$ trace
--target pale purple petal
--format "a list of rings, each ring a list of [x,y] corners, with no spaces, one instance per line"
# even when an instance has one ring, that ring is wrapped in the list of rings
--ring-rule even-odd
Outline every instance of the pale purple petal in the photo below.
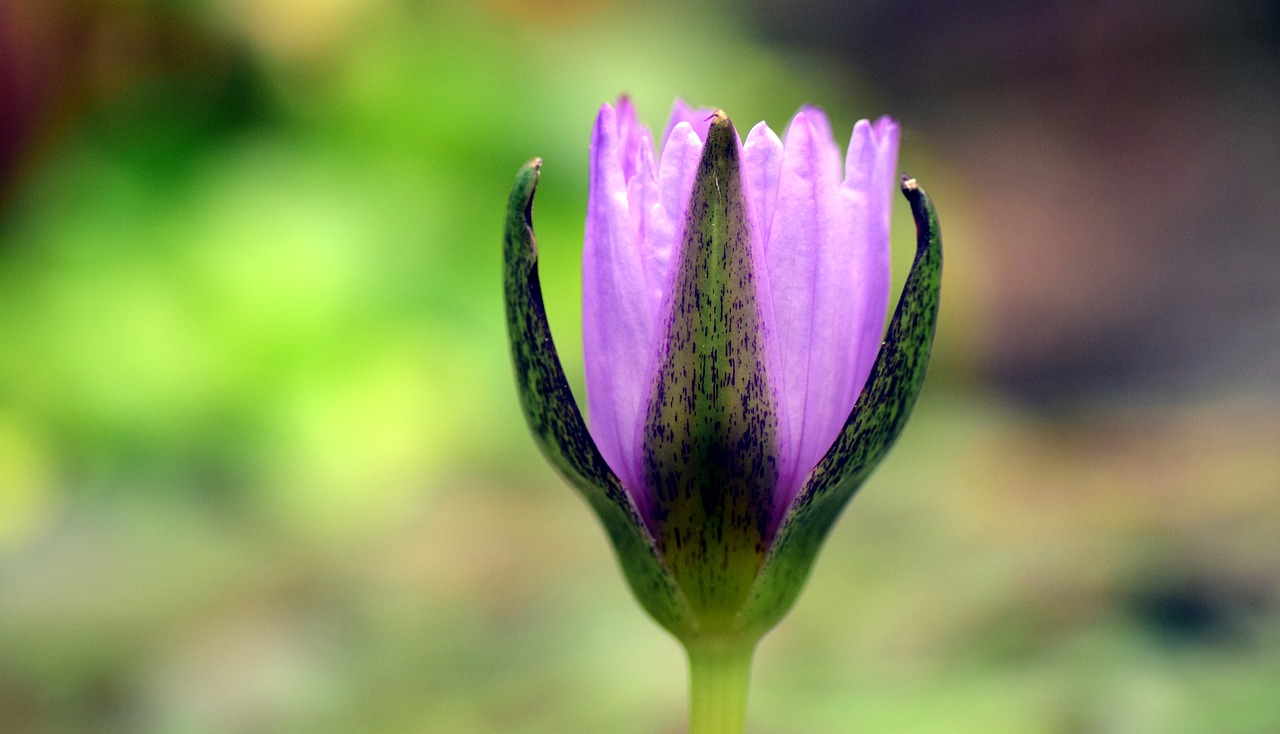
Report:
[[[711,122],[711,117],[714,113],[714,109],[706,108],[691,108],[682,99],[677,98],[674,102],[664,134],[662,146],[665,150],[669,137],[678,124],[682,122],[688,122],[692,129],[697,135],[700,141],[705,141]]]
[[[603,456],[628,488],[639,487],[634,475],[634,436],[647,379],[645,372],[652,339],[654,319],[644,265],[631,216],[626,171],[635,169],[638,146],[634,113],[624,99],[617,110],[606,104],[601,109],[593,132],[590,155],[590,180],[583,260],[583,344],[591,434]]]
[[[654,374],[659,369],[663,352],[661,338],[676,273],[672,263],[678,261],[685,216],[703,150],[703,141],[688,122],[682,121],[670,131],[662,151],[657,173],[657,206],[646,206],[643,228],[647,239],[643,246],[645,266],[649,275],[647,296],[653,318],[653,329],[646,353],[635,358],[644,376],[643,389],[647,391]],[[629,434],[621,425],[619,438],[626,441],[625,453],[630,475],[641,477],[640,459],[644,438],[644,406],[638,406]],[[648,497],[637,499],[647,508]],[[635,484],[639,492],[645,491],[641,484]]]
[[[840,167],[841,157],[840,149],[835,140],[832,127],[828,117],[823,109],[810,105],[804,105],[789,124],[784,134],[784,139],[789,133],[791,128],[799,119],[803,118],[810,124],[814,131],[813,139],[819,148],[824,159],[824,164]]]
[[[621,163],[624,180],[629,181],[635,176],[638,156],[638,150],[641,143],[641,136],[648,136],[647,130],[639,121],[634,106],[629,97],[624,95],[619,97],[616,107],[616,117],[618,129],[618,138],[621,142],[624,153],[621,158]]]
[[[783,155],[783,144],[777,136],[763,121],[755,125],[749,133],[743,146],[744,174],[749,202],[752,209],[757,231],[765,243],[772,219],[776,200]]]
[[[847,307],[856,290],[853,247],[843,219],[839,188],[841,180],[838,157],[832,158],[834,142],[824,137],[826,120],[803,109],[790,123],[785,140],[776,202],[768,237],[766,252],[777,333],[783,364],[783,384],[796,472],[781,485],[774,509],[779,512],[787,506],[799,483],[829,448],[850,411],[841,399],[850,392],[856,331]]]
[[[666,264],[669,247],[663,247],[663,234],[665,214],[650,137],[647,129],[642,127],[637,143],[634,173],[627,183],[629,209],[634,242],[639,250],[645,273],[645,289],[653,302],[652,310],[656,315],[665,283]]]
[[[811,105],[804,105],[800,111],[809,121],[814,128],[816,140],[821,144],[823,155],[833,160],[835,162],[828,165],[839,166],[841,158],[840,149],[836,141],[829,118],[823,110]]]
[[[662,204],[660,212],[656,212],[648,227],[651,239],[650,245],[656,276],[657,289],[651,292],[654,314],[661,313],[670,288],[671,275],[669,265],[674,255],[673,250],[681,237],[685,214],[702,152],[703,142],[689,123],[680,123],[670,132],[662,150],[658,173],[658,187]]]
[[[841,189],[841,197],[853,236],[851,242],[855,249],[854,276],[858,287],[849,303],[851,323],[857,326],[853,375],[849,393],[841,399],[851,408],[866,381],[883,339],[889,304],[890,278],[890,246],[889,233],[899,137],[899,125],[883,116],[873,125],[864,119],[855,125],[846,159],[846,177]]]

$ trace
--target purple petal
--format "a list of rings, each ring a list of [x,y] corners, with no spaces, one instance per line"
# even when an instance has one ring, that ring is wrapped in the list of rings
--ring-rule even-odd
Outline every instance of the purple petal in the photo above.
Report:
[[[623,154],[621,162],[624,179],[630,181],[636,174],[636,165],[638,161],[638,149],[641,143],[641,136],[648,138],[648,130],[639,122],[634,106],[629,97],[623,95],[618,98],[616,108],[616,121],[618,132],[618,138],[622,143]]]
[[[834,142],[825,136],[827,121],[811,109],[799,112],[789,125],[784,145],[776,203],[770,227],[766,252],[777,333],[783,362],[784,401],[790,425],[794,473],[783,481],[776,498],[775,510],[780,516],[806,475],[831,445],[850,412],[856,337],[864,331],[850,316],[848,303],[859,291],[861,274],[841,202],[839,156],[833,156]]]
[[[862,119],[855,125],[846,159],[846,178],[841,188],[841,197],[853,235],[857,289],[852,292],[849,305],[852,321],[858,328],[855,336],[853,379],[849,386],[852,391],[841,399],[851,407],[863,388],[882,342],[889,303],[890,277],[890,246],[889,233],[899,137],[899,125],[883,116],[873,125]]]
[[[680,122],[688,122],[692,129],[697,134],[699,141],[705,141],[711,122],[711,117],[715,111],[709,108],[690,108],[682,99],[678,98],[674,101],[663,137],[663,148],[665,149],[668,140],[672,132]]]
[[[795,118],[789,123],[787,131],[783,135],[789,134],[790,128],[796,120],[802,117],[807,120],[813,129],[815,142],[821,150],[821,154],[825,159],[824,164],[839,167],[841,159],[840,149],[835,140],[832,127],[829,118],[822,109],[811,105],[805,105],[800,109]]]
[[[593,132],[590,155],[590,181],[583,260],[583,346],[591,433],[602,455],[629,490],[641,486],[635,479],[635,427],[641,420],[641,402],[648,380],[645,372],[653,333],[654,316],[647,290],[646,268],[637,243],[626,172],[636,170],[640,137],[633,109],[622,99],[617,110],[607,104],[601,108]]]
[[[837,144],[829,118],[822,109],[811,105],[806,105],[799,110],[808,120],[814,129],[816,139],[820,143],[825,156],[834,159],[835,165],[839,165],[840,157],[840,150]]]
[[[639,251],[645,274],[645,292],[649,294],[652,302],[652,311],[656,314],[664,287],[669,246],[663,247],[663,226],[665,217],[662,195],[658,182],[651,141],[647,129],[641,128],[636,147],[637,154],[634,164],[634,175],[628,180],[627,188],[630,218],[634,242]]]
[[[645,244],[646,266],[651,273],[649,299],[654,317],[654,328],[660,331],[664,324],[664,314],[668,313],[677,269],[671,264],[680,257],[679,239],[683,238],[686,215],[694,183],[703,153],[703,142],[687,122],[682,121],[671,131],[663,148],[657,178],[657,186],[660,206],[647,208],[644,227],[648,240]],[[659,369],[664,351],[660,333],[651,335],[647,353],[643,358],[645,380],[643,389],[647,392],[654,376]],[[643,408],[639,408],[630,434],[627,453],[634,459],[633,470],[640,476],[639,464],[644,438]]]
[[[777,136],[763,121],[755,125],[749,133],[743,146],[744,174],[748,190],[747,194],[756,224],[756,231],[762,233],[762,241],[769,230],[776,200],[783,153],[783,144]]]
[[[648,224],[649,246],[655,272],[657,289],[651,292],[654,314],[661,313],[671,288],[672,277],[669,266],[677,242],[681,235],[693,183],[702,154],[703,142],[689,123],[680,123],[670,132],[663,147],[657,177],[657,185],[661,202],[661,210],[652,212],[653,219]]]

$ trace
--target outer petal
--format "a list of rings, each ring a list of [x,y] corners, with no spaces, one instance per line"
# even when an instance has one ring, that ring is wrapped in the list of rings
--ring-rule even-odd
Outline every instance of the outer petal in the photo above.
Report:
[[[658,313],[665,286],[668,259],[670,254],[670,236],[663,231],[667,228],[662,195],[657,178],[657,167],[653,159],[652,144],[647,129],[641,128],[637,141],[633,175],[627,181],[628,202],[633,241],[639,249],[642,265],[645,271],[646,291],[650,297],[652,314]]]
[[[840,190],[852,260],[851,276],[852,282],[847,317],[853,326],[851,355],[852,379],[846,383],[838,399],[838,404],[851,408],[865,384],[881,343],[889,304],[890,270],[890,238],[891,202],[897,159],[899,127],[886,116],[873,125],[864,120],[855,125],[846,159],[846,178]]]
[[[660,214],[653,217],[648,226],[655,266],[660,265],[664,270],[659,289],[652,294],[656,326],[660,331],[671,308],[670,303],[678,269],[671,264],[672,258],[679,258],[681,250],[680,240],[685,237],[686,220],[694,184],[704,153],[704,143],[688,122],[682,121],[672,130],[662,151],[658,185],[662,204]],[[666,354],[662,344],[665,333],[655,333],[651,343],[645,373],[651,377],[658,373]],[[646,427],[642,415],[634,427],[633,446],[640,447],[644,444]],[[641,450],[636,447],[633,471],[639,482],[644,483],[644,471],[640,464]],[[648,497],[647,488],[641,486],[640,490]],[[646,503],[646,518],[650,517]]]
[[[765,251],[784,371],[783,380],[793,450],[789,464],[791,471],[785,475],[775,498],[775,513],[780,517],[808,470],[815,465],[835,438],[852,404],[841,401],[851,390],[854,339],[848,311],[849,292],[856,287],[854,254],[840,204],[838,159],[832,156],[833,141],[824,138],[825,119],[811,120],[811,113],[802,110],[790,123],[785,140],[777,198]]]
[[[663,138],[663,145],[665,149],[666,141],[679,123],[687,121],[700,140],[706,139],[714,110],[707,108],[691,108],[682,99],[678,98],[674,101]]]
[[[617,110],[607,104],[601,109],[594,128],[590,154],[590,183],[583,258],[583,344],[591,433],[601,453],[628,488],[641,489],[635,473],[635,427],[640,419],[642,394],[650,380],[646,372],[654,323],[645,265],[637,235],[639,212],[632,213],[626,171],[634,172],[637,147],[635,118],[629,104],[623,101]],[[643,510],[648,500],[640,495],[637,500]]]
[[[758,277],[764,256],[753,232],[741,174],[741,152],[736,134],[726,115],[718,111],[709,132],[688,207],[657,374],[648,399],[643,450],[645,478],[655,502],[652,524],[660,553],[689,601],[698,625],[696,635],[738,633],[743,622],[738,613],[764,557],[771,517],[772,494],[780,473],[778,453],[786,429],[777,412],[777,393],[771,381],[775,364],[766,279]]]
[[[823,155],[827,160],[825,164],[839,166],[840,156],[840,149],[836,143],[831,124],[829,118],[823,110],[811,105],[806,105],[801,108],[800,112],[810,123],[813,127]]]
[[[802,588],[822,541],[845,505],[890,448],[905,425],[924,381],[937,320],[942,262],[941,240],[938,220],[931,201],[914,180],[903,178],[902,190],[911,205],[917,228],[917,253],[913,267],[866,386],[834,444],[810,474],[784,518],[742,614],[770,627],[790,608]]]
[[[657,186],[661,203],[660,211],[653,211],[653,218],[647,226],[648,239],[646,246],[652,257],[655,290],[651,293],[654,314],[662,313],[671,285],[672,275],[669,264],[678,239],[682,234],[685,217],[694,180],[702,154],[703,142],[688,122],[677,125],[668,135],[662,150],[657,179]]]
[[[629,181],[637,174],[637,164],[639,160],[639,149],[643,139],[648,137],[647,129],[639,122],[634,106],[628,97],[624,95],[618,98],[616,106],[615,117],[617,128],[617,136],[620,143],[622,155],[620,162],[625,180]]]
[[[639,601],[661,624],[674,631],[688,626],[691,615],[684,597],[662,561],[634,503],[593,442],[566,381],[546,319],[537,268],[537,252],[532,223],[532,203],[542,161],[534,159],[520,171],[510,196],[504,232],[504,290],[511,349],[523,412],[541,449],[554,466],[577,488],[599,516],[610,537],[627,578]]]
[[[766,238],[770,228],[776,201],[784,149],[781,140],[763,121],[755,125],[749,133],[743,147],[744,176],[748,186],[748,197],[755,219],[758,232],[762,233],[762,239]]]

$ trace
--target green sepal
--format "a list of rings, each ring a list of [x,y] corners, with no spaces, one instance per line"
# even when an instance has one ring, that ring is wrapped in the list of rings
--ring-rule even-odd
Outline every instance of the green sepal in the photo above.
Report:
[[[635,505],[618,478],[605,461],[590,434],[568,384],[547,323],[537,267],[537,248],[532,219],[533,200],[542,162],[536,158],[521,168],[511,192],[504,231],[504,284],[507,322],[517,384],[524,415],[543,454],[584,497],[605,527],[630,586],[640,603],[658,622],[672,631],[686,627],[690,618],[688,605],[672,576],[663,563]]]
[[[808,477],[782,521],[743,615],[770,628],[790,609],[803,586],[820,546],[843,508],[887,452],[904,427],[924,382],[936,326],[941,279],[942,249],[938,219],[931,200],[915,181],[904,176],[901,189],[910,204],[917,229],[917,250],[913,266],[870,375],[840,435]]]
[[[660,553],[688,600],[697,623],[681,639],[738,635],[743,625],[739,614],[765,558],[773,497],[778,483],[779,419],[770,371],[771,346],[765,328],[757,282],[763,274],[761,244],[752,232],[742,177],[740,144],[727,115],[717,110],[709,128],[687,208],[664,329],[644,424],[642,463]]]

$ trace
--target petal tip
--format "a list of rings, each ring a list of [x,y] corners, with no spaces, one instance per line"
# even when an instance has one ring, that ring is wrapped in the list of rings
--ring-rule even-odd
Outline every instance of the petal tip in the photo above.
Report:
[[[788,125],[784,133],[784,144],[792,139],[792,135],[801,135],[807,139],[816,137],[816,127],[813,121],[807,113],[802,109],[793,116]]]
[[[799,110],[797,115],[801,115],[809,119],[812,124],[829,125],[829,119],[823,109],[810,103],[805,103]]]

